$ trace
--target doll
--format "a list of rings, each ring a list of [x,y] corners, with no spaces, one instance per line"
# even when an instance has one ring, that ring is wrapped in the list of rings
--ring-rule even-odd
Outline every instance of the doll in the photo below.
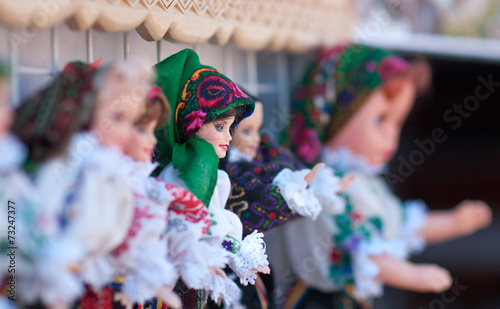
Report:
[[[232,191],[226,207],[239,215],[244,224],[244,234],[248,234],[256,230],[268,230],[280,226],[295,214],[315,219],[323,209],[322,205],[316,197],[316,193],[326,200],[324,204],[331,208],[324,210],[333,214],[343,212],[343,200],[334,194],[342,188],[340,178],[334,176],[331,170],[331,179],[326,180],[329,189],[325,190],[314,180],[318,173],[323,174],[322,168],[324,164],[318,163],[312,170],[306,169],[304,165],[287,150],[277,145],[267,136],[260,136],[259,132],[263,119],[263,107],[260,100],[253,98],[255,102],[255,109],[253,114],[241,122],[233,134],[227,161],[220,165],[228,172],[232,185]]]
[[[170,118],[170,107],[160,87],[153,87],[146,102],[143,114],[137,121],[127,141],[125,152],[131,157],[130,164],[134,166],[131,177],[136,201],[136,209],[132,225],[125,240],[110,256],[111,264],[125,276],[121,290],[123,294],[115,294],[115,298],[121,299],[124,304],[141,303],[155,296],[171,307],[181,307],[180,299],[171,291],[180,276],[187,286],[194,288],[202,288],[207,285],[212,273],[217,274],[216,267],[223,267],[226,262],[223,248],[214,250],[204,242],[198,241],[209,229],[210,222],[205,205],[187,190],[149,176],[158,164],[150,162],[157,142],[154,132],[155,128],[165,126],[163,119]],[[203,259],[204,255],[213,259]],[[101,304],[107,300],[101,299]]]
[[[318,62],[307,75],[306,82],[298,93],[299,99],[293,108],[295,115],[292,120],[289,143],[296,154],[311,164],[318,158],[336,170],[339,174],[354,173],[356,178],[344,193],[346,201],[345,213],[333,216],[321,215],[313,225],[306,220],[298,220],[283,228],[292,269],[299,279],[285,308],[327,308],[333,305],[342,308],[369,308],[371,299],[381,295],[383,284],[414,291],[438,293],[447,289],[453,283],[450,274],[444,269],[436,265],[416,264],[406,261],[408,254],[421,250],[425,243],[434,243],[469,234],[488,225],[491,219],[490,207],[479,201],[464,201],[452,210],[441,212],[426,212],[424,202],[418,201],[401,202],[379,176],[397,149],[401,127],[413,105],[415,94],[415,85],[412,78],[412,70],[405,60],[386,51],[366,46],[351,45],[331,49],[320,55]],[[305,268],[304,261],[313,256],[316,262]],[[296,246],[297,242],[305,245]]]
[[[0,295],[0,308],[14,308],[16,290],[14,287],[16,279],[15,274],[16,265],[11,263],[11,249],[16,247],[16,234],[19,230],[16,231],[16,212],[17,211],[22,199],[33,199],[31,182],[23,171],[21,166],[23,161],[26,156],[26,148],[14,135],[9,132],[13,117],[13,111],[10,99],[10,86],[7,67],[0,61],[0,174],[0,201],[6,206],[5,213],[1,218],[0,227],[0,276],[1,286],[6,285],[5,289],[6,295]],[[17,250],[14,251],[13,261],[15,256]]]
[[[28,147],[30,154],[24,166],[30,171],[36,190],[43,202],[43,207],[26,207],[25,222],[26,237],[23,249],[30,260],[22,269],[18,282],[19,292],[29,304],[40,300],[44,305],[66,306],[83,293],[83,282],[95,286],[112,275],[113,271],[105,260],[106,255],[118,246],[126,236],[134,213],[133,193],[125,179],[127,171],[122,167],[124,140],[132,129],[151,83],[151,72],[143,61],[135,59],[125,64],[116,63],[105,69],[96,69],[89,65],[77,62],[68,64],[51,85],[21,105],[14,126],[14,131]]]
[[[126,237],[121,244],[107,256],[106,261],[113,270],[113,278],[120,278],[119,282],[105,287],[97,293],[88,293],[82,303],[87,307],[111,308],[118,305],[116,302],[122,302],[127,308],[134,303],[141,303],[156,296],[162,301],[172,307],[180,307],[179,299],[168,287],[176,282],[174,265],[167,258],[167,240],[165,236],[168,218],[166,206],[172,201],[173,196],[167,193],[157,194],[152,198],[148,193],[155,189],[156,181],[148,177],[157,165],[150,162],[155,142],[152,146],[152,139],[146,135],[146,130],[150,129],[150,124],[155,124],[162,119],[167,110],[167,103],[161,99],[155,100],[158,94],[157,89],[153,87],[139,117],[129,135],[124,145],[124,152],[131,157],[123,160],[123,167],[129,172],[126,179],[133,191],[135,208],[133,218]],[[114,293],[113,286],[120,292]]]
[[[227,160],[221,160],[220,166],[227,171],[231,180],[231,194],[227,203],[226,208],[237,214],[243,222],[244,234],[249,234],[256,230],[269,230],[280,226],[297,215],[308,217],[314,220],[323,209],[323,204],[330,208],[324,210],[333,214],[342,212],[344,207],[343,200],[334,193],[342,188],[340,178],[333,175],[333,171],[321,171],[323,164],[318,164],[311,170],[307,169],[292,153],[276,144],[267,136],[260,136],[259,131],[263,121],[263,106],[259,99],[251,96],[255,103],[255,109],[252,115],[242,120],[233,134]],[[270,301],[260,295],[270,295],[272,288],[268,283],[264,291],[264,281],[271,282],[273,278],[269,277],[263,279],[261,284],[251,287],[241,287],[244,293],[242,300],[247,307],[251,308],[257,298],[262,302]],[[319,171],[323,177],[323,185],[319,185],[314,179]],[[326,203],[320,204],[315,194],[321,197]],[[261,308],[266,306],[261,303]],[[330,177],[326,176],[329,172]]]
[[[212,222],[209,231],[202,239],[212,246],[225,248],[228,252],[229,260],[228,265],[237,275],[243,284],[254,283],[257,271],[268,272],[267,259],[261,233],[254,232],[243,239],[243,229],[240,219],[234,214],[224,208],[230,191],[230,182],[226,173],[218,169],[218,161],[225,156],[231,140],[230,129],[235,127],[240,121],[252,113],[254,106],[254,102],[226,77],[211,67],[202,65],[194,51],[187,49],[173,55],[156,65],[158,77],[158,83],[163,89],[172,107],[173,116],[169,126],[157,131],[158,144],[154,158],[161,164],[159,178],[165,181],[188,189],[208,207]],[[214,300],[222,296],[227,303],[237,298],[237,289],[231,280],[213,276],[209,289]]]

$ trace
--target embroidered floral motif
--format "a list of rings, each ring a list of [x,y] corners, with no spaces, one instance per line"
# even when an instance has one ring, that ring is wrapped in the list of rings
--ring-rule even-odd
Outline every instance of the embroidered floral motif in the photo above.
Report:
[[[175,213],[180,215],[184,215],[187,221],[193,223],[204,222],[203,233],[205,233],[208,231],[210,224],[210,220],[208,216],[209,212],[203,203],[190,192],[187,190],[178,186],[171,184],[165,184],[165,188],[170,191],[174,198],[174,200],[170,203],[169,210],[171,210]]]
[[[217,115],[234,106],[240,106],[248,104],[249,97],[245,94],[231,81],[221,73],[211,68],[204,67],[193,72],[190,78],[186,83],[183,89],[181,97],[182,101],[177,105],[175,119],[182,139],[185,140],[194,136],[201,127],[204,122],[211,120]],[[248,110],[246,117],[250,114],[252,110]]]

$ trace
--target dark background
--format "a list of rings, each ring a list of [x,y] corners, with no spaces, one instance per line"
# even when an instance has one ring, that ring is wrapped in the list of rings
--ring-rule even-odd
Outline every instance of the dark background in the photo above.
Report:
[[[419,263],[435,263],[448,269],[458,284],[454,290],[442,294],[421,294],[397,290],[386,287],[384,297],[377,302],[376,309],[389,308],[441,308],[452,309],[465,308],[481,309],[500,308],[500,127],[500,87],[497,87],[487,100],[481,101],[478,109],[470,113],[469,119],[462,118],[462,124],[456,129],[451,128],[455,123],[446,122],[442,115],[456,103],[461,105],[467,97],[474,94],[481,75],[487,80],[490,74],[494,81],[500,82],[500,63],[488,62],[475,59],[460,59],[426,55],[433,68],[433,80],[430,92],[418,100],[403,129],[399,152],[391,162],[389,171],[397,175],[401,161],[398,156],[408,159],[415,150],[419,149],[415,142],[430,138],[433,130],[439,128],[444,130],[448,140],[436,145],[435,152],[425,157],[421,166],[416,166],[413,173],[393,186],[396,194],[403,199],[423,199],[431,210],[450,209],[464,199],[482,199],[490,205],[493,211],[493,222],[490,227],[469,236],[441,244],[430,246],[421,254],[414,256],[412,260]]]

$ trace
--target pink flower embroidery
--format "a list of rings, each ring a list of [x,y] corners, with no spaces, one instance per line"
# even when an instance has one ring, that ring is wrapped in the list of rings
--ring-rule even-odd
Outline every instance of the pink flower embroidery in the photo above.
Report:
[[[292,141],[296,150],[297,156],[306,162],[309,163],[313,162],[319,154],[321,147],[321,143],[315,130],[311,128],[308,128],[305,124],[304,116],[302,114],[298,114],[294,119],[292,123],[291,135]]]
[[[185,117],[185,131],[187,136],[190,137],[203,125],[205,118],[207,114],[201,110],[197,110],[193,111]]]
[[[232,82],[231,81],[231,86],[233,90],[235,97],[240,98],[249,98],[237,85]]]

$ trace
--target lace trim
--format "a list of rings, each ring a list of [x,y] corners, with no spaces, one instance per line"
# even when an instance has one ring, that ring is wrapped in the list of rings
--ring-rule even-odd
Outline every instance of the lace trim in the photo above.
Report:
[[[404,224],[402,228],[402,237],[406,243],[408,253],[417,253],[422,251],[425,247],[425,240],[419,233],[425,223],[427,216],[427,205],[421,200],[412,200],[404,202],[405,216],[405,220]]]
[[[345,199],[336,193],[341,187],[341,178],[336,176],[333,169],[327,166],[319,172],[314,180],[310,185],[310,187],[313,191],[316,197],[321,204],[323,211],[329,214],[336,215],[343,213],[345,210]]]
[[[378,297],[382,295],[383,291],[383,283],[379,280],[375,279],[379,272],[379,269],[377,265],[369,259],[369,256],[377,255],[388,254],[400,259],[406,259],[407,255],[407,249],[406,244],[402,239],[398,239],[391,241],[386,241],[380,238],[376,238],[368,242],[362,242],[359,246],[357,250],[353,255],[353,270],[355,282],[355,296],[360,299],[366,299],[370,297]]]
[[[209,267],[224,268],[228,262],[229,252],[222,248],[213,247],[204,241],[200,241],[186,253],[186,256],[195,257],[195,259],[181,259],[178,267],[181,276],[186,285],[194,289],[202,289],[207,287],[210,283],[210,279],[212,276],[208,269]]]
[[[239,151],[236,147],[229,146],[228,157],[228,162],[230,163],[234,163],[242,161],[250,162],[252,161],[252,157]]]
[[[137,270],[128,273],[122,288],[123,293],[127,296],[127,298],[137,303],[141,303],[156,296],[156,292],[162,285],[169,286],[175,284],[177,277],[175,267],[167,261],[159,263],[148,263],[146,259],[143,263],[139,263]]]
[[[264,234],[254,231],[253,233],[245,237],[241,244],[240,250],[235,254],[230,255],[230,260],[228,265],[240,279],[240,283],[244,285],[255,284],[255,280],[257,277],[256,272],[257,274],[256,268],[263,265],[269,265],[265,251],[265,244],[263,238]]]
[[[84,164],[89,167],[93,168],[103,177],[121,177],[126,178],[133,173],[134,165],[126,162],[128,157],[124,155],[115,148],[103,147],[99,144],[94,134],[90,132],[82,132],[73,136],[69,148],[68,154],[66,161],[68,167],[78,167]]]
[[[68,304],[78,297],[82,295],[84,291],[83,285],[80,278],[71,270],[72,266],[76,266],[78,261],[82,258],[83,251],[80,245],[68,240],[59,240],[59,241],[44,245],[43,250],[38,254],[34,263],[26,261],[20,261],[20,264],[17,285],[19,292],[19,296],[28,303],[34,303],[39,300],[46,305],[54,304],[60,300]],[[57,280],[53,280],[56,275]]]
[[[322,207],[311,189],[307,189],[307,184],[304,178],[310,171],[309,169],[305,169],[297,171],[293,171],[285,167],[273,180],[273,184],[279,186],[281,194],[286,201],[289,208],[302,216],[312,217],[314,219],[321,213]]]
[[[227,278],[223,278],[219,276],[212,276],[209,289],[211,298],[214,302],[218,302],[219,298],[221,298],[227,306],[228,306],[237,301],[241,300],[241,292],[237,285],[231,280]]]
[[[378,175],[384,173],[386,170],[386,164],[373,165],[369,162],[367,158],[361,155],[355,154],[347,147],[340,147],[335,149],[331,149],[325,146],[322,150],[321,157],[322,161],[327,165],[342,173],[360,173],[370,175]]]

